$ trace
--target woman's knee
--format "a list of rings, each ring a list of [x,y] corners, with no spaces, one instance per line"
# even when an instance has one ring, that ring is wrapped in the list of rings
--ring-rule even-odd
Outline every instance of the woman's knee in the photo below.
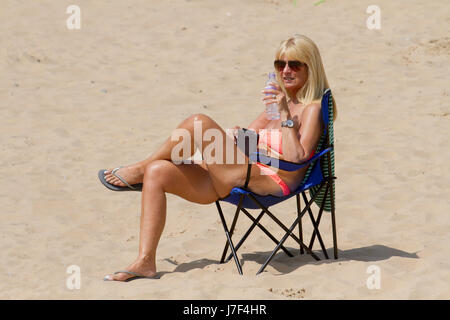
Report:
[[[184,124],[190,127],[194,128],[197,122],[202,124],[202,127],[208,126],[215,121],[212,118],[205,114],[201,113],[197,113],[191,115],[183,121]]]
[[[197,113],[192,115],[189,117],[195,121],[210,121],[213,119],[211,118],[207,115],[202,113]]]
[[[143,177],[144,183],[152,182],[150,183],[164,183],[164,181],[167,177],[168,169],[169,164],[170,166],[170,162],[166,160],[157,160],[151,162],[145,166],[144,173],[144,179]]]

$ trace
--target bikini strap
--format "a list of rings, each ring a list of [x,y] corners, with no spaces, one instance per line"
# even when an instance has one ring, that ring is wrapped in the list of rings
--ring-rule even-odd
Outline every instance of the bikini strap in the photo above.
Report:
[[[244,189],[247,189],[251,174],[251,168],[252,164],[250,160],[249,158],[249,160],[247,170],[247,174],[245,182]]]

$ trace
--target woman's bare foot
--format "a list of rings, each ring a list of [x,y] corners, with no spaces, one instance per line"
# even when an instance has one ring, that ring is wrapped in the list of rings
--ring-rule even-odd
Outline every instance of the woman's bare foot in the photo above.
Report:
[[[141,276],[148,277],[155,277],[157,273],[156,272],[156,267],[155,263],[148,258],[139,258],[124,270],[130,271]],[[115,274],[109,274],[104,277],[104,280],[109,281],[125,281],[136,276],[132,274],[124,273],[120,272]]]
[[[119,169],[115,173],[121,177],[131,185],[137,184],[138,183],[142,183],[143,179],[143,175],[144,169],[139,165],[131,165]],[[127,185],[111,173],[113,169],[109,169],[105,171],[105,180],[109,183],[113,185],[125,187]]]

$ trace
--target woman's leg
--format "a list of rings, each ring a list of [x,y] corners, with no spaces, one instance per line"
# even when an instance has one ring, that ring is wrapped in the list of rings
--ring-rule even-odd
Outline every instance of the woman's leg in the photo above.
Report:
[[[177,195],[189,201],[204,204],[215,202],[219,197],[215,190],[207,170],[196,164],[184,164],[178,165],[166,160],[155,160],[146,166],[144,171],[141,212],[140,231],[140,239],[139,254],[136,260],[126,270],[131,271],[146,276],[154,276],[156,273],[156,252],[158,243],[164,227],[166,215],[166,192]],[[108,279],[113,280],[123,281],[133,276],[125,273],[119,273],[112,275],[107,275]]]
[[[131,165],[121,168],[116,172],[130,184],[142,183],[144,174],[145,167],[152,162],[156,160],[167,160],[171,161],[172,150],[181,140],[172,140],[172,134],[162,145],[162,146],[148,158]],[[195,153],[196,147],[194,141],[194,121],[202,121],[210,118],[201,114],[197,114],[189,117],[182,121],[175,130],[187,130],[191,138],[190,145],[190,154],[183,155],[184,160],[190,157]],[[108,169],[105,175],[106,181],[117,186],[126,186],[122,181],[111,174],[112,169]],[[202,125],[202,131],[209,129],[209,128]],[[221,129],[222,132],[225,132]]]
[[[127,271],[132,271],[149,277],[156,273],[156,249],[165,224],[166,210],[166,192],[174,194],[192,202],[204,204],[212,203],[218,199],[227,195],[233,187],[244,184],[248,166],[245,162],[249,160],[244,157],[244,163],[237,163],[238,151],[234,143],[226,139],[230,139],[215,121],[204,115],[194,115],[185,120],[179,127],[186,130],[189,134],[192,154],[182,155],[186,158],[194,153],[196,149],[200,150],[204,159],[203,165],[191,164],[183,164],[177,165],[170,161],[173,149],[179,142],[169,139],[150,159],[145,165],[143,176],[142,205],[140,232],[140,242],[139,255],[136,261],[128,267]],[[272,184],[274,188],[279,188],[271,179],[259,175],[259,169],[253,165],[252,178],[254,182],[259,180],[260,184],[255,184],[255,189],[262,185],[265,190]],[[201,121],[203,130],[200,138],[194,132],[194,121]],[[121,273],[108,276],[114,280],[125,280],[131,276],[125,273]],[[216,133],[215,138],[207,141],[203,141],[203,133],[211,129],[210,133]],[[212,143],[217,146],[223,146],[213,149],[209,148]],[[233,154],[229,154],[230,150]]]

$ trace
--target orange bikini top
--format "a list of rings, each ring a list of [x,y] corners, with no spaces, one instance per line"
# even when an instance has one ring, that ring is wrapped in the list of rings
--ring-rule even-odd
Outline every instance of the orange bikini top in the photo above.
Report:
[[[277,129],[260,129],[259,131],[258,148],[269,151],[268,155],[271,154],[275,156],[283,155],[282,148],[282,135],[281,130]],[[316,150],[313,150],[310,156],[310,158],[314,156]]]

